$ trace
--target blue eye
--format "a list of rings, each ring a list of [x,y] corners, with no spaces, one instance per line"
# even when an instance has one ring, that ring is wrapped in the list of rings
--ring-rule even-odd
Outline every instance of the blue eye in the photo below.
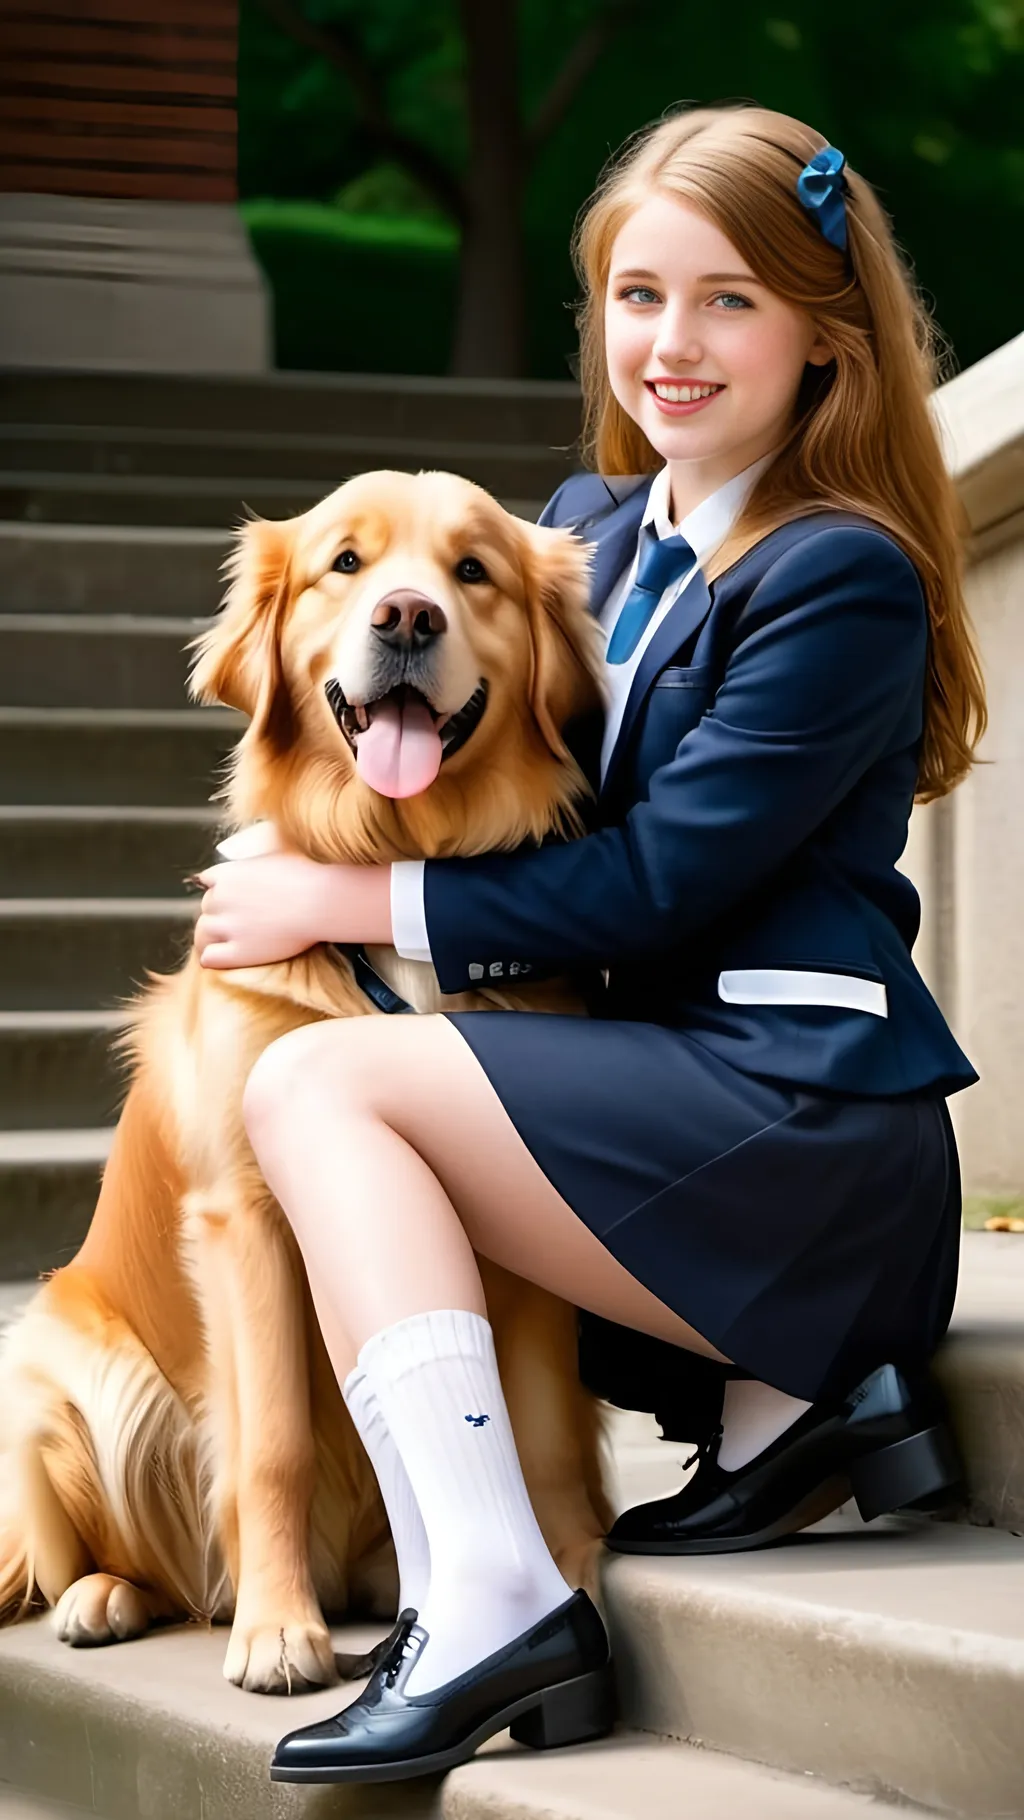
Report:
[[[647,286],[629,286],[620,291],[619,296],[621,300],[637,301],[643,304],[655,303],[659,301],[657,294]]]
[[[731,305],[738,305],[743,309],[752,307],[749,300],[735,293],[722,293],[717,295],[714,301]],[[729,313],[735,313],[730,310]]]

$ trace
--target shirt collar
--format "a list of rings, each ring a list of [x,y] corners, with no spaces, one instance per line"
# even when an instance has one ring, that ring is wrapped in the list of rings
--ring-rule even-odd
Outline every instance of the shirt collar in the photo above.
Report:
[[[667,465],[656,474],[651,487],[643,519],[644,524],[652,523],[660,540],[678,532],[693,549],[698,565],[706,559],[728,533],[741,511],[760,476],[775,458],[773,452],[751,464],[706,498],[675,526],[669,518],[669,471]]]

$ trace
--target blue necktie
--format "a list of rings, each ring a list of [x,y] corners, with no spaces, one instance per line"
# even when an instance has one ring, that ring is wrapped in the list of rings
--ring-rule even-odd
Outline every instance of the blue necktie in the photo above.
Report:
[[[640,554],[635,583],[618,616],[606,650],[606,661],[610,664],[622,663],[631,656],[668,586],[689,571],[695,564],[695,554],[684,538],[678,533],[659,540],[654,524],[649,523],[642,528]]]

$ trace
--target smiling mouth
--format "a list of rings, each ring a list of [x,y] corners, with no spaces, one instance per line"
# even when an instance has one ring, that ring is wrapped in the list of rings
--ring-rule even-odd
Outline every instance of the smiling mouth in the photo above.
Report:
[[[645,388],[663,403],[680,404],[698,403],[709,397],[713,397],[726,387],[721,383],[700,381],[692,382],[675,382],[655,380],[644,380]]]
[[[336,678],[329,678],[325,684],[325,695],[335,719],[356,760],[357,770],[365,782],[380,794],[398,799],[421,793],[434,780],[442,763],[463,747],[482,719],[488,697],[488,683],[482,679],[473,693],[457,712],[443,717],[419,690],[402,683],[372,703],[350,704]]]

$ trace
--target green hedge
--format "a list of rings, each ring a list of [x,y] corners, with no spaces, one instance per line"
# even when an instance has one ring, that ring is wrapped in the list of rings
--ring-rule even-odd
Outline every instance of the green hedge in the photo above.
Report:
[[[276,365],[287,369],[436,374],[447,372],[455,313],[458,244],[456,231],[441,223],[347,213],[318,203],[257,200],[240,205],[256,256],[269,281],[274,301]]]
[[[274,300],[276,365],[291,370],[445,374],[449,369],[457,299],[458,233],[441,221],[350,212],[317,202],[254,200],[240,205],[258,259],[269,281]],[[537,378],[569,379],[577,341],[570,302],[576,291],[567,248],[548,225],[527,230],[527,372]]]

